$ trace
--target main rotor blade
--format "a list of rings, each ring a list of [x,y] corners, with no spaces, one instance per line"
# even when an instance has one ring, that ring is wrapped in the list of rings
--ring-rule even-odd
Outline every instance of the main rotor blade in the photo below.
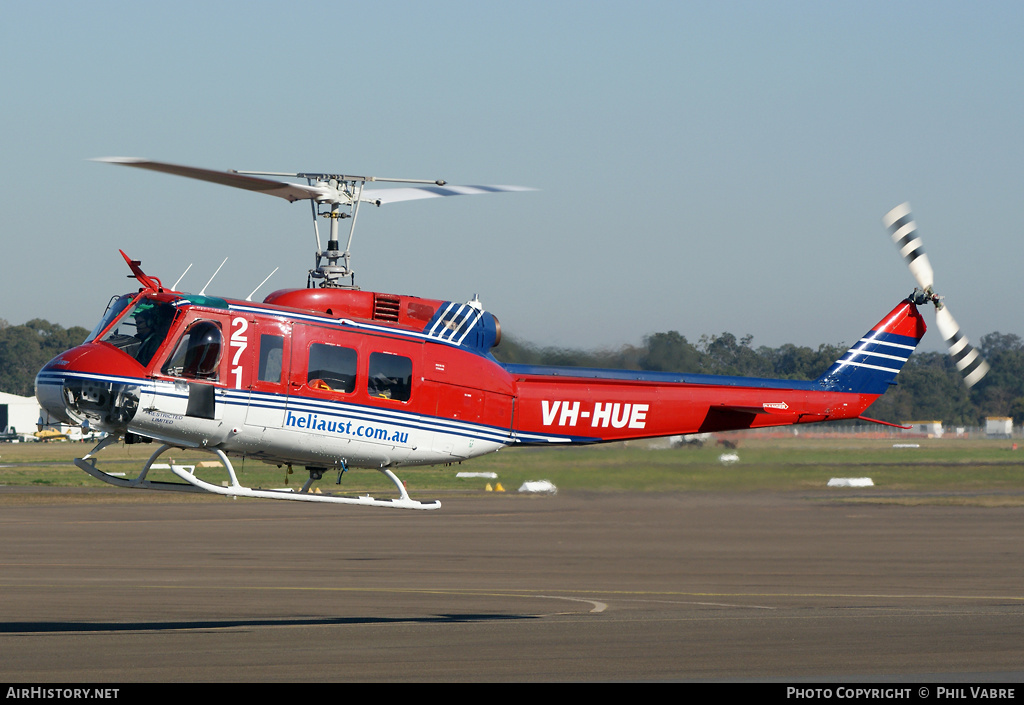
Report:
[[[906,262],[911,273],[923,291],[932,293],[934,281],[933,269],[924,251],[922,242],[917,234],[917,226],[912,217],[909,204],[903,203],[890,211],[883,218],[883,222],[890,232],[893,240]]]
[[[529,187],[501,185],[468,185],[462,186],[454,185],[436,186],[402,187],[390,189],[364,189],[363,194],[363,201],[379,205],[390,203],[439,197],[482,194],[504,192],[521,192],[537,190]]]
[[[321,201],[331,201],[341,193],[335,189],[276,181],[233,173],[172,164],[131,157],[106,157],[94,159],[96,161],[123,165],[171,174],[276,196],[292,202],[299,200],[310,199]],[[350,202],[346,197],[336,199],[340,202]]]
[[[990,369],[989,365],[961,332],[959,326],[946,306],[936,309],[936,323],[942,336],[946,343],[957,367],[963,376],[967,386],[971,387],[983,378]]]

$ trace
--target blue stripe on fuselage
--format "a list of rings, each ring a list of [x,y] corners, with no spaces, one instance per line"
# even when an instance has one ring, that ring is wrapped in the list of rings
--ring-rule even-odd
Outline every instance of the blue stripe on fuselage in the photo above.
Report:
[[[667,384],[707,385],[778,389],[811,390],[820,389],[816,381],[786,380],[776,379],[667,372],[622,370],[560,366],[546,366],[504,363],[499,363],[508,372],[513,375],[528,375],[630,382],[634,381]]]

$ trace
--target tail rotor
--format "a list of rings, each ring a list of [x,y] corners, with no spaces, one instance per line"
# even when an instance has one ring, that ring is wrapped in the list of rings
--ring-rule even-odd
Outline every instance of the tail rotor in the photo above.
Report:
[[[949,349],[951,355],[967,386],[972,387],[986,375],[990,366],[962,333],[959,326],[940,297],[934,290],[934,272],[926,254],[908,203],[903,203],[890,211],[882,219],[889,232],[893,241],[919,286],[911,298],[917,304],[932,303],[936,311],[936,324]]]

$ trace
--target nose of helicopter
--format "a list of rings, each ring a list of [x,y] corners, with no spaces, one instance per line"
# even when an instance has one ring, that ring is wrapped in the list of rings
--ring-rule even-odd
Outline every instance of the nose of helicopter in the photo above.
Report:
[[[71,425],[79,425],[83,419],[73,419],[68,415],[68,411],[63,401],[62,387],[64,382],[59,379],[54,379],[48,373],[49,365],[37,374],[35,381],[35,395],[41,409],[46,412],[52,418]]]
[[[110,432],[124,432],[139,407],[140,390],[138,385],[91,368],[110,369],[102,359],[110,352],[87,344],[67,352],[50,361],[36,376],[35,385],[36,398],[42,408],[55,418],[72,425],[79,425],[88,420],[90,428]]]

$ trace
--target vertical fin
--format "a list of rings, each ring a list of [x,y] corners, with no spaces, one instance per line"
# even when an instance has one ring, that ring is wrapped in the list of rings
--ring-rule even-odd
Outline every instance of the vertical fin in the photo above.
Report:
[[[916,306],[909,300],[902,302],[858,341],[816,381],[824,390],[872,394],[881,394],[885,392],[918,344],[927,328]]]

